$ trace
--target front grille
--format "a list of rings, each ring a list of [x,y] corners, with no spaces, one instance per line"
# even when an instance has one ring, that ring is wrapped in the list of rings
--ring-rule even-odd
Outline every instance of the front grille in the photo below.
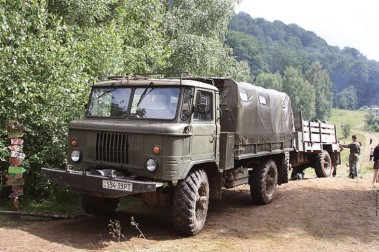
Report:
[[[124,163],[122,164],[128,163],[128,135],[120,133],[114,133],[98,132],[96,142],[96,160],[100,161],[116,163]]]

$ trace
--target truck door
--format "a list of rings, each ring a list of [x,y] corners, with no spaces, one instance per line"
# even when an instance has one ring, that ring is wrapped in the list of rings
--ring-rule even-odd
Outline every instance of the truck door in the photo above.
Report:
[[[203,90],[197,90],[195,97],[195,105],[192,123],[193,130],[192,147],[192,160],[216,160],[216,145],[218,141],[217,137],[217,133],[215,119],[215,101],[214,92]]]

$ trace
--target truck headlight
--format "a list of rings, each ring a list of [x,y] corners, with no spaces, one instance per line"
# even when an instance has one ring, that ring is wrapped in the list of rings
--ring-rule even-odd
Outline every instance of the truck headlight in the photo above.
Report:
[[[153,172],[157,170],[159,166],[158,163],[158,161],[157,160],[153,158],[149,158],[148,160],[147,158],[146,164],[146,168],[148,171]]]
[[[71,160],[74,162],[78,162],[80,160],[81,156],[81,152],[78,150],[73,150],[71,153]]]

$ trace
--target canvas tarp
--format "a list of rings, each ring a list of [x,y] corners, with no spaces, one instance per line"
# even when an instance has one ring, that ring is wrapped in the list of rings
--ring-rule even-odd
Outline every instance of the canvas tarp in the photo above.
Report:
[[[285,142],[292,138],[293,130],[293,123],[291,103],[289,96],[285,93],[270,89],[266,89],[247,83],[237,83],[231,79],[215,80],[216,85],[220,91],[222,116],[221,117],[221,131],[228,132],[235,132],[235,144],[241,145],[258,144]]]

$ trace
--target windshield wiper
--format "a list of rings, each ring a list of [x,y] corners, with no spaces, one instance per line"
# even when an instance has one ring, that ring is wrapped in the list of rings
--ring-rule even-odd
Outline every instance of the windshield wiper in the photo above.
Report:
[[[98,99],[109,93],[111,93],[117,88],[115,87],[116,88],[112,88],[105,90],[107,91],[103,91],[105,92],[103,93],[96,98]],[[113,83],[112,82],[111,87],[115,85],[115,83]]]
[[[136,107],[138,107],[142,101],[145,97],[147,94],[148,96],[147,90],[155,83],[151,82],[150,82],[146,88],[144,90],[141,95]],[[150,93],[153,89],[152,89],[148,92]]]

